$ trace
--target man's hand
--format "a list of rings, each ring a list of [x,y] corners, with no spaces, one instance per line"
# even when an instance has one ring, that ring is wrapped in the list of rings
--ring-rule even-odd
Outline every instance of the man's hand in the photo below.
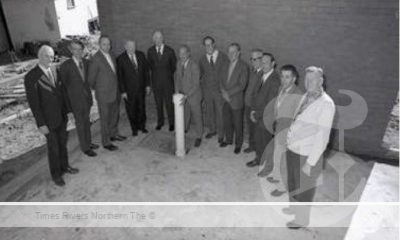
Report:
[[[127,93],[122,93],[122,95],[121,95],[124,100],[127,100]]]
[[[47,135],[49,132],[49,130],[47,126],[43,126],[39,127],[40,134],[41,132],[43,135]]]
[[[311,168],[313,167],[306,162],[303,166],[302,169],[303,173],[307,175],[307,176],[311,176]]]
[[[146,95],[150,95],[151,91],[151,89],[148,85],[145,90],[146,91]]]
[[[186,102],[187,98],[187,95],[183,95],[182,99],[180,103],[182,105]]]
[[[222,95],[224,99],[228,102],[230,102],[231,101],[228,93],[224,90],[220,91],[222,92]]]
[[[251,111],[250,116],[250,120],[254,123],[256,123],[255,114],[256,112],[255,111]]]

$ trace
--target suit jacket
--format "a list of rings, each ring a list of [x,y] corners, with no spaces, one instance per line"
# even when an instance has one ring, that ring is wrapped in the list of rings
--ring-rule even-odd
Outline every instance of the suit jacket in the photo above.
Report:
[[[47,126],[51,130],[53,130],[60,126],[63,122],[67,120],[67,114],[69,111],[66,94],[62,82],[57,79],[57,72],[55,68],[52,68],[53,74],[55,78],[55,86],[50,80],[40,67],[38,65],[28,72],[24,79],[24,83],[28,102],[38,127]]]
[[[228,81],[229,64],[225,66],[224,75],[221,82],[221,88],[225,90],[228,94],[231,100],[229,103],[234,110],[243,108],[244,104],[244,91],[246,87],[248,80],[248,67],[246,63],[240,59],[238,59],[236,64],[232,72],[230,79]]]
[[[279,142],[283,144],[286,142],[286,138],[287,132],[294,118],[294,115],[304,93],[300,89],[298,86],[294,85],[290,90],[281,97],[277,96],[275,103],[275,112],[274,112],[276,124],[275,127],[275,133],[282,133],[281,137],[279,138]],[[264,111],[264,114],[268,115],[271,114],[267,111]],[[277,104],[279,99],[279,105]],[[279,88],[279,93],[281,90]]]
[[[174,50],[170,47],[164,44],[163,54],[159,60],[157,53],[156,46],[154,45],[148,49],[147,56],[148,54],[148,60],[151,72],[152,87],[157,89],[170,88],[174,89],[174,73],[176,69],[176,63],[177,61]]]
[[[146,87],[149,86],[149,72],[148,65],[147,61],[143,52],[137,50],[135,53],[137,64],[136,69],[134,64],[129,57],[128,53],[125,51],[117,57],[117,71],[120,93],[126,93],[130,99],[137,95],[144,96]]]
[[[83,80],[80,71],[75,61],[72,58],[65,61],[60,67],[59,76],[61,81],[65,87],[68,97],[69,103],[73,111],[77,112],[81,110],[85,110],[90,109],[93,103],[92,95],[89,84],[87,78],[88,66],[88,62],[86,59],[82,59],[84,73]]]
[[[175,78],[175,92],[184,94],[188,96],[188,101],[199,102],[202,100],[202,94],[200,84],[200,72],[198,64],[191,59],[190,58],[185,69],[180,61],[178,61],[176,69]],[[183,70],[183,75],[181,74]]]
[[[254,98],[254,91],[255,87],[261,80],[262,74],[262,70],[261,70],[258,72],[254,71],[256,70],[253,70],[249,71],[249,79],[245,93],[245,104],[247,107],[251,107],[253,98]]]
[[[274,70],[270,76],[266,80],[262,85],[262,76],[259,82],[255,86],[254,93],[254,97],[252,103],[252,110],[255,111],[255,118],[258,123],[262,124],[262,120],[264,115],[264,123],[268,126],[272,126],[274,119],[274,108],[275,104],[274,99],[278,96],[280,84],[280,78],[278,73]],[[268,112],[264,113],[264,111],[265,110]],[[266,108],[268,104],[268,110]],[[265,117],[268,117],[267,120]]]
[[[117,73],[113,71],[111,67],[103,53],[99,50],[92,58],[89,64],[88,73],[88,81],[91,87],[91,88],[95,90],[95,95],[98,102],[108,103],[111,102],[116,101],[119,96]],[[110,54],[111,57],[114,64],[115,71],[117,67],[113,56]]]
[[[213,66],[210,64],[206,55],[202,56],[199,61],[200,73],[200,80],[204,95],[215,93],[220,94],[220,85],[222,80],[225,75],[226,65],[229,65],[229,61],[227,56],[223,52],[219,51],[218,56]]]

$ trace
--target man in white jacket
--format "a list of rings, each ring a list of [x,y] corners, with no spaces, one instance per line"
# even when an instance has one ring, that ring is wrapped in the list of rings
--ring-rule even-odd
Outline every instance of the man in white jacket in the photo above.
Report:
[[[302,98],[296,111],[295,112],[294,119],[289,129],[287,137],[287,152],[288,188],[290,201],[307,202],[312,202],[315,192],[317,180],[322,171],[322,157],[328,143],[333,120],[335,112],[335,105],[332,99],[323,89],[323,69],[314,66],[306,68],[305,85],[307,91]],[[298,205],[283,209],[284,213],[289,214],[295,214],[295,220],[287,224],[287,228],[296,229],[309,225],[310,207]]]

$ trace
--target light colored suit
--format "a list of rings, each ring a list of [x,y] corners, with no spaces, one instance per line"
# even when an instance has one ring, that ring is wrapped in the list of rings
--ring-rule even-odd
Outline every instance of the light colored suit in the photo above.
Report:
[[[185,67],[181,61],[178,61],[177,66],[175,74],[175,92],[184,94],[187,98],[185,104],[185,130],[188,130],[191,122],[193,121],[195,128],[196,137],[201,139],[203,131],[202,112],[201,106],[202,94],[200,83],[200,72],[199,67],[197,63],[190,59],[189,59]]]
[[[88,70],[88,81],[92,89],[95,89],[95,96],[98,103],[99,112],[101,125],[102,141],[103,146],[111,145],[110,138],[118,135],[118,131],[120,95],[116,70],[117,68],[114,57],[110,54],[113,67],[110,64],[103,53],[99,50],[91,59]]]

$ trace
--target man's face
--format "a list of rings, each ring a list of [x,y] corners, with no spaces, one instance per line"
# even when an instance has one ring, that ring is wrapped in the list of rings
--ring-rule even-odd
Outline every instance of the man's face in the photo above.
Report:
[[[238,59],[239,53],[238,49],[234,46],[230,46],[228,49],[228,57],[231,62],[232,62]]]
[[[318,73],[312,72],[307,72],[305,76],[305,87],[307,91],[308,92],[312,92],[320,90],[322,85],[322,79]]]
[[[125,51],[126,49],[127,53],[132,54],[134,54],[136,49],[136,45],[135,42],[131,41],[128,41],[125,45]]]
[[[283,70],[285,71],[281,71],[280,77],[281,81],[281,86],[284,88],[286,88],[290,86],[295,83],[296,78],[292,72],[293,71],[287,71]]]
[[[111,48],[111,44],[109,39],[107,38],[102,38],[100,41],[100,49],[105,52],[107,53],[109,52]]]
[[[163,43],[163,35],[159,32],[155,32],[157,33],[154,33],[153,37],[153,41],[156,46],[161,46]]]
[[[187,52],[186,48],[180,48],[179,53],[179,57],[181,62],[183,63],[187,62],[186,61],[189,57],[188,50]]]
[[[272,69],[273,69],[274,62],[272,60],[271,62],[271,57],[267,55],[262,57],[262,68],[264,73],[266,73],[270,71]]]
[[[205,49],[206,53],[210,55],[213,54],[213,53],[215,49],[215,45],[212,41],[211,39],[206,39],[204,42]]]
[[[39,56],[39,60],[40,64],[47,68],[48,68],[53,61],[54,59],[54,53],[53,49],[49,48],[48,48]]]
[[[258,52],[252,52],[251,57],[251,63],[254,69],[258,69],[261,68],[262,63],[261,58],[262,60],[262,53]]]
[[[76,43],[72,43],[70,46],[70,50],[72,54],[75,58],[79,60],[83,58],[83,50],[82,46]]]

